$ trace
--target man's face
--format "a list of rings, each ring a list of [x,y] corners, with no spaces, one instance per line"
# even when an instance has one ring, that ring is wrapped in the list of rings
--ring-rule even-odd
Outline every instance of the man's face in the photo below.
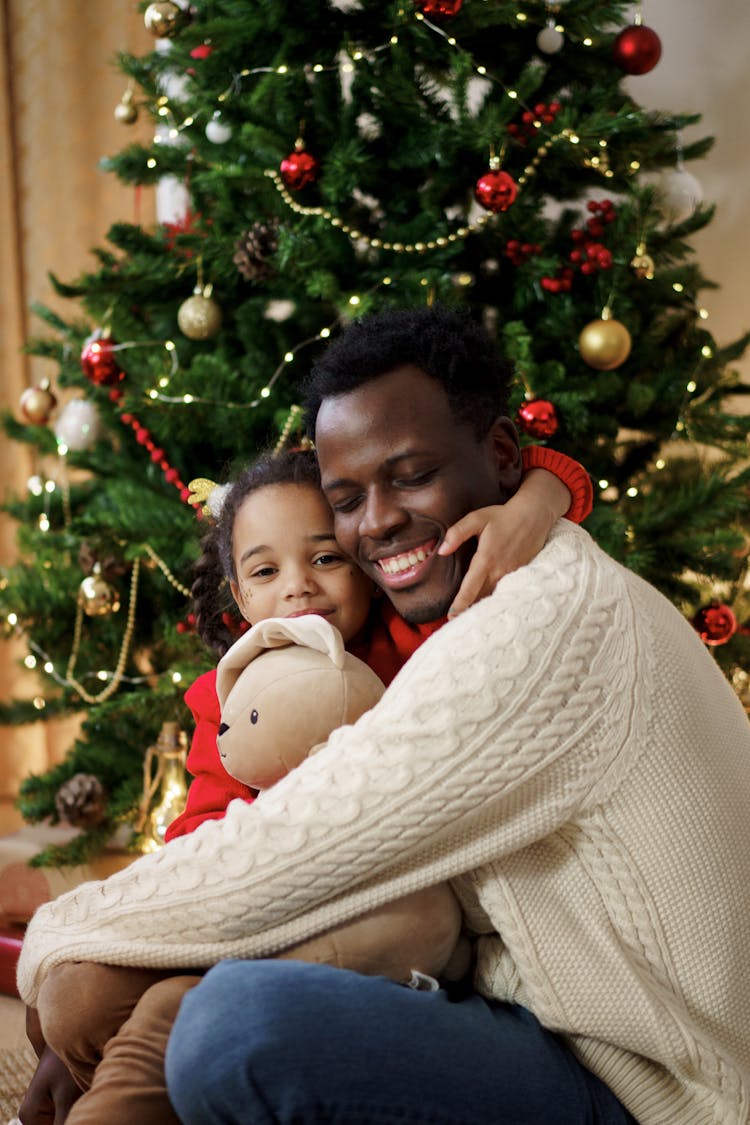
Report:
[[[446,614],[475,550],[472,542],[446,558],[436,553],[448,527],[471,510],[504,501],[514,491],[520,478],[520,462],[514,432],[508,420],[497,423],[480,443],[468,424],[456,422],[443,387],[415,366],[405,365],[370,381],[351,392],[324,400],[318,413],[315,438],[324,492],[334,512],[335,532],[339,544],[386,593],[398,612],[411,623],[430,622]]]

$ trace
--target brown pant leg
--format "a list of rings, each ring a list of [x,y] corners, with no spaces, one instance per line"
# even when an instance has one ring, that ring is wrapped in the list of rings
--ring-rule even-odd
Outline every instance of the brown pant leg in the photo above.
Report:
[[[142,996],[129,1018],[107,1044],[90,1088],[74,1105],[67,1119],[67,1125],[178,1125],[179,1121],[167,1096],[164,1062],[167,1041],[183,995],[201,980],[199,975],[171,976],[152,985]]]
[[[146,970],[97,964],[92,962],[73,962],[59,965],[50,972],[41,986],[38,1004],[38,1012],[45,1041],[64,1062],[81,1089],[86,1090],[91,1084],[95,1070],[102,1057],[105,1045],[118,1031],[131,1014],[142,995],[153,985],[169,975],[162,970]]]

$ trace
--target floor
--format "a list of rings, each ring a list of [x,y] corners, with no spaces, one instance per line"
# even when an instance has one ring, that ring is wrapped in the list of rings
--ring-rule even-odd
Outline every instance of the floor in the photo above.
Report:
[[[17,1047],[23,1045],[27,1042],[25,1032],[25,1008],[20,1000],[5,996],[0,996],[0,1049]]]

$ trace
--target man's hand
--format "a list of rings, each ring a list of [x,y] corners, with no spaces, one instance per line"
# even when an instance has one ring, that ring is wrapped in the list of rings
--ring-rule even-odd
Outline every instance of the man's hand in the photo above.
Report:
[[[45,1046],[42,1051],[37,1068],[27,1090],[19,1111],[18,1117],[23,1125],[63,1125],[72,1106],[82,1093],[65,1065],[51,1049]]]
[[[505,575],[531,561],[543,547],[553,525],[569,509],[571,497],[568,489],[557,477],[543,469],[535,468],[525,474],[520,488],[505,504],[486,507],[469,513],[448,529],[437,554],[449,555],[470,538],[478,538],[477,550],[447,615],[453,617],[493,591],[498,581]]]

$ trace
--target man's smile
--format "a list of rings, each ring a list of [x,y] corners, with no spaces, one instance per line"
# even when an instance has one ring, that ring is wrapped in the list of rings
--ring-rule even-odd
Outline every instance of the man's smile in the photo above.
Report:
[[[403,551],[371,560],[372,565],[379,571],[384,584],[392,588],[414,583],[419,580],[425,568],[424,564],[430,561],[433,556],[438,540],[433,538],[417,546],[411,547]]]

